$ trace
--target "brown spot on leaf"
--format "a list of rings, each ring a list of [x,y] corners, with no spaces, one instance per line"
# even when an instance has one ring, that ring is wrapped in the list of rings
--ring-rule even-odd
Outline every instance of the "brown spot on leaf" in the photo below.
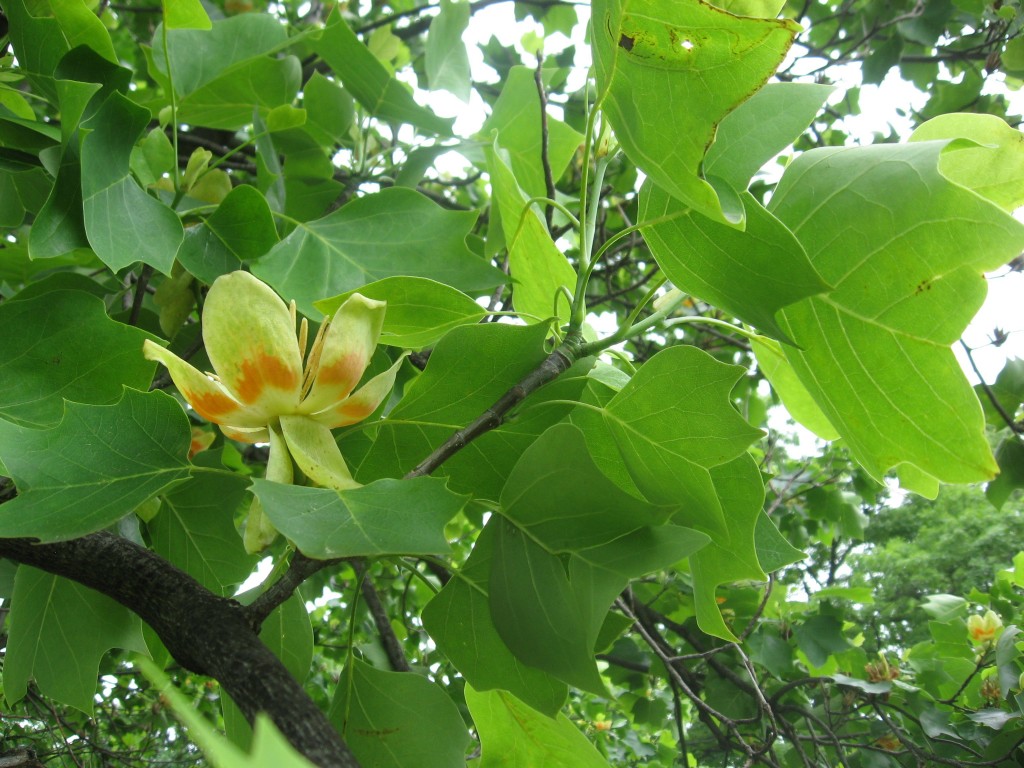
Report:
[[[632,51],[635,43],[635,38],[629,36],[625,34],[621,34],[619,40],[618,45],[626,51],[628,52]]]

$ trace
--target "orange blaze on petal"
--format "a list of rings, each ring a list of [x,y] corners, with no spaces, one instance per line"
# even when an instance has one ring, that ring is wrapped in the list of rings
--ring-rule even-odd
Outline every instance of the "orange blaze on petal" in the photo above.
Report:
[[[238,405],[229,397],[221,393],[211,392],[201,394],[187,391],[181,393],[194,409],[206,420],[221,424],[225,417],[238,410]]]
[[[342,416],[351,419],[354,421],[360,421],[368,417],[376,408],[370,404],[357,402],[343,405],[336,411]]]
[[[362,355],[354,354],[348,354],[329,365],[321,365],[318,372],[316,382],[323,386],[338,386],[341,390],[341,397],[346,396],[353,389],[360,379],[366,367],[367,363]]]
[[[283,391],[294,390],[298,383],[297,374],[279,358],[262,353],[258,353],[254,360],[246,360],[241,365],[241,375],[235,384],[236,393],[244,403],[251,404],[258,400],[266,387],[270,386]]]

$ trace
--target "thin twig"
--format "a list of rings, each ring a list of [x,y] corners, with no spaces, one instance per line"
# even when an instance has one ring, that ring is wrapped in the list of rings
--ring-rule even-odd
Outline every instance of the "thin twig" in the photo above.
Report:
[[[549,156],[549,132],[547,110],[547,97],[542,78],[543,53],[538,51],[537,60],[537,65],[534,71],[534,79],[540,103],[541,153],[541,164],[543,169],[547,196],[550,200],[555,200],[556,191]],[[549,203],[545,208],[545,220],[548,231],[552,233],[554,208]]]
[[[391,625],[390,617],[383,605],[370,577],[367,572],[365,562],[360,559],[353,560],[353,566],[360,581],[361,592],[373,619],[385,651],[393,670],[400,672],[407,672],[411,670],[401,645]]]

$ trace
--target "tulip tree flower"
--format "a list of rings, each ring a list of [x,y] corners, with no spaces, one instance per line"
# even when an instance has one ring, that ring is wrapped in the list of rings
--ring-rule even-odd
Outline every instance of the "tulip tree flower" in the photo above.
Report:
[[[990,643],[994,638],[1003,625],[999,616],[993,610],[988,610],[984,616],[975,614],[968,617],[967,622],[967,627],[969,635],[972,641],[977,644]]]
[[[293,461],[310,483],[340,491],[360,486],[351,475],[330,430],[358,422],[371,415],[392,389],[401,360],[356,390],[379,339],[387,305],[354,293],[331,317],[325,318],[307,354],[307,320],[297,325],[295,304],[286,305],[271,288],[247,272],[238,271],[219,277],[210,288],[203,311],[203,336],[206,350],[216,373],[203,373],[158,344],[146,340],[143,355],[164,364],[181,394],[202,418],[217,424],[228,438],[251,443],[268,442],[270,446],[266,479],[284,483],[293,483]],[[256,498],[250,509],[244,537],[247,551],[256,552],[268,546],[277,535]]]

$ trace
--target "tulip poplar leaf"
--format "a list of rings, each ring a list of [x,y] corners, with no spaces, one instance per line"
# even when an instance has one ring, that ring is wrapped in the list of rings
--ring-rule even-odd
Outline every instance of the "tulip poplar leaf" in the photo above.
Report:
[[[254,261],[266,253],[279,241],[272,214],[266,198],[250,185],[239,185],[228,194],[209,218],[197,226],[188,228],[176,258],[190,273],[205,282],[211,283],[221,275],[239,269],[243,262]]]
[[[600,103],[626,155],[659,186],[698,212],[724,224],[743,226],[743,205],[730,184],[705,175],[701,167],[721,121],[762,86],[782,62],[799,28],[792,20],[738,17],[700,0],[685,3],[666,0],[597,0],[593,5],[591,27],[592,47]]]
[[[185,97],[216,79],[225,71],[246,61],[277,52],[289,44],[287,30],[271,15],[252,13],[233,16],[217,20],[210,29],[168,29],[167,42],[174,89],[179,96]],[[162,39],[162,31],[159,27],[154,34],[154,44],[151,50],[152,64],[151,71],[157,79],[166,80],[168,69]]]
[[[349,667],[342,674],[328,716],[362,765],[380,768],[404,768],[415,765],[419,768],[447,768],[464,764],[469,737],[463,718],[454,702],[441,687],[421,675],[380,670],[353,658]]]
[[[183,238],[183,227],[176,213],[142,189],[130,174],[130,155],[136,140],[141,136],[150,120],[150,113],[119,92],[109,97],[96,114],[82,126],[89,131],[82,141],[81,150],[82,193],[85,230],[90,244],[100,259],[115,272],[140,260],[166,274],[170,274],[176,252]]]
[[[294,55],[281,58],[258,57],[239,63],[184,97],[179,106],[178,118],[191,124],[226,130],[235,130],[252,123],[254,109],[266,118],[277,107],[288,105],[293,101],[301,86],[301,64]]]
[[[63,420],[50,429],[31,429],[0,420],[0,458],[15,481],[20,495],[0,507],[0,537],[36,537],[43,541],[58,541],[79,537],[102,529],[118,521],[153,496],[189,477],[187,454],[191,438],[189,423],[179,403],[162,392],[140,392],[126,388],[121,399],[113,405],[89,405],[67,402]]]
[[[735,636],[723,619],[716,592],[719,586],[738,581],[765,581],[767,576],[759,561],[755,541],[755,531],[759,524],[764,497],[764,486],[757,464],[749,454],[745,453],[729,463],[714,467],[710,472],[723,509],[728,511],[729,535],[727,540],[713,536],[710,544],[696,552],[690,560],[698,625],[706,633],[735,643]]]
[[[691,345],[666,348],[651,358],[605,407],[604,418],[631,479],[650,503],[670,506],[674,511],[673,522],[707,532],[716,540],[729,541],[733,527],[729,509],[720,501],[711,469],[729,462],[744,454],[749,445],[763,435],[741,417],[729,400],[730,391],[743,372],[743,368],[722,363]]]
[[[394,276],[360,287],[357,292],[368,298],[386,302],[387,307],[379,343],[406,349],[419,349],[436,343],[449,331],[456,327],[477,323],[487,315],[486,311],[467,295],[442,283],[420,277]],[[350,291],[335,297],[314,302],[314,306],[326,315],[332,315],[354,291]]]
[[[403,398],[380,424],[373,446],[354,472],[356,479],[365,482],[383,477],[399,477],[411,470],[454,431],[463,427],[474,419],[544,359],[543,343],[548,331],[545,325],[534,325],[525,327],[491,323],[456,328],[438,342],[423,373],[408,385]],[[485,435],[452,458],[457,462],[467,452],[477,456],[476,451],[485,449],[489,435]],[[462,482],[453,482],[453,490],[462,493],[476,487],[476,479],[463,476]],[[489,450],[484,461],[504,461]],[[449,461],[440,470],[451,471]],[[453,399],[452,392],[461,394]]]
[[[467,685],[466,700],[481,738],[482,750],[480,768],[514,768],[518,766],[559,766],[563,768],[608,768],[609,764],[589,741],[562,712],[553,718],[538,713],[507,691],[479,692]]]
[[[329,18],[324,32],[315,46],[316,52],[340,78],[347,91],[371,114],[383,120],[411,124],[443,136],[451,135],[452,121],[439,117],[432,111],[418,104],[405,86],[392,76],[384,66],[358,38],[341,16],[340,9],[335,9]]]
[[[550,428],[526,449],[511,472],[500,498],[502,514],[549,552],[572,552],[605,544],[646,526],[664,524],[673,509],[667,504],[657,506],[627,493],[603,474],[589,454],[583,431],[570,424],[559,424]]]
[[[307,557],[322,559],[362,556],[433,554],[447,554],[450,549],[443,535],[444,525],[465,505],[467,498],[448,491],[444,480],[436,478],[419,478],[412,480],[381,480],[356,489],[338,492],[330,489],[295,486],[261,480],[253,481],[253,490],[274,526],[294,543]]]
[[[141,622],[135,615],[112,599],[77,583],[22,564],[17,570],[11,604],[8,645],[3,670],[3,696],[11,705],[25,697],[30,679],[34,680],[41,694],[92,715],[101,659],[110,648],[121,648],[146,653]]]
[[[503,229],[509,252],[509,270],[513,283],[513,303],[517,312],[530,322],[557,316],[563,321],[568,319],[570,308],[568,299],[562,289],[571,291],[576,285],[576,272],[552,240],[539,210],[540,204],[527,204],[528,198],[520,188],[504,151],[496,141],[491,156],[491,177],[499,207]]]
[[[179,691],[156,665],[148,659],[142,658],[135,662],[145,676],[168,702],[176,717],[187,727],[190,740],[199,746],[210,763],[215,768],[313,768],[313,764],[296,751],[280,733],[266,714],[259,712],[256,717],[250,750],[247,754],[228,740],[203,717],[188,698]]]
[[[430,24],[425,47],[425,65],[429,84],[432,90],[443,89],[456,96],[464,103],[468,103],[472,89],[470,62],[463,36],[470,20],[470,3],[442,0],[439,13]]]
[[[705,158],[704,173],[721,178],[738,191],[746,190],[753,176],[769,161],[796,141],[811,123],[830,94],[836,89],[832,86],[813,83],[778,82],[767,84],[738,106],[723,119]]]
[[[247,499],[248,481],[242,475],[225,472],[201,472],[184,484],[172,489],[162,496],[159,512],[147,526],[154,550],[210,590],[222,596],[231,596],[252,571],[257,561],[256,557],[245,552],[234,524],[234,514]]]
[[[651,223],[641,231],[665,274],[677,288],[711,303],[783,341],[790,341],[778,325],[774,315],[783,307],[808,296],[828,291],[828,287],[812,266],[802,246],[783,224],[768,212],[748,192],[741,195],[747,216],[745,229],[739,230],[716,222],[696,212],[649,181],[640,190],[640,219]]]
[[[497,517],[481,531],[468,559],[461,567],[457,578],[452,578],[423,610],[423,622],[432,639],[472,686],[479,690],[501,689],[511,692],[531,707],[553,718],[565,702],[568,690],[567,685],[546,672],[525,664],[514,655],[497,630],[492,617],[489,593],[489,583],[494,555],[494,535],[497,528]]]
[[[295,299],[303,313],[316,318],[313,301],[357,289],[367,283],[398,275],[421,277],[443,282],[460,290],[490,289],[505,279],[501,272],[472,254],[464,242],[476,219],[475,212],[447,211],[413,190],[402,188],[391,188],[352,201],[340,209],[318,220],[302,223],[254,266],[254,273],[285,296]]]
[[[584,613],[585,607],[576,598],[561,560],[546,551],[531,536],[506,520],[500,520],[497,525],[494,559],[488,589],[491,602],[491,617],[499,633],[512,652],[525,663],[543,670],[574,687],[600,695],[606,694],[606,690],[593,657],[593,646],[588,637],[589,624]]]
[[[0,342],[0,418],[25,427],[53,427],[63,418],[65,400],[97,404],[108,404],[121,399],[123,388],[146,389],[152,379],[154,366],[139,355],[143,341],[154,337],[141,330],[116,322],[107,316],[102,300],[78,290],[57,290],[23,299],[17,297],[0,305],[0,324],[4,329]]]
[[[983,273],[1009,261],[1024,248],[1024,226],[982,197],[943,176],[940,165],[946,142],[915,142],[911,144],[813,150],[800,156],[788,169],[771,201],[771,209],[803,244],[816,269],[835,291],[806,299],[782,310],[780,324],[801,348],[785,347],[785,354],[797,376],[858,461],[877,480],[895,465],[911,465],[917,471],[903,474],[911,490],[934,491],[935,482],[976,482],[991,479],[998,470],[985,436],[983,411],[950,349],[983,301],[986,289]]]

